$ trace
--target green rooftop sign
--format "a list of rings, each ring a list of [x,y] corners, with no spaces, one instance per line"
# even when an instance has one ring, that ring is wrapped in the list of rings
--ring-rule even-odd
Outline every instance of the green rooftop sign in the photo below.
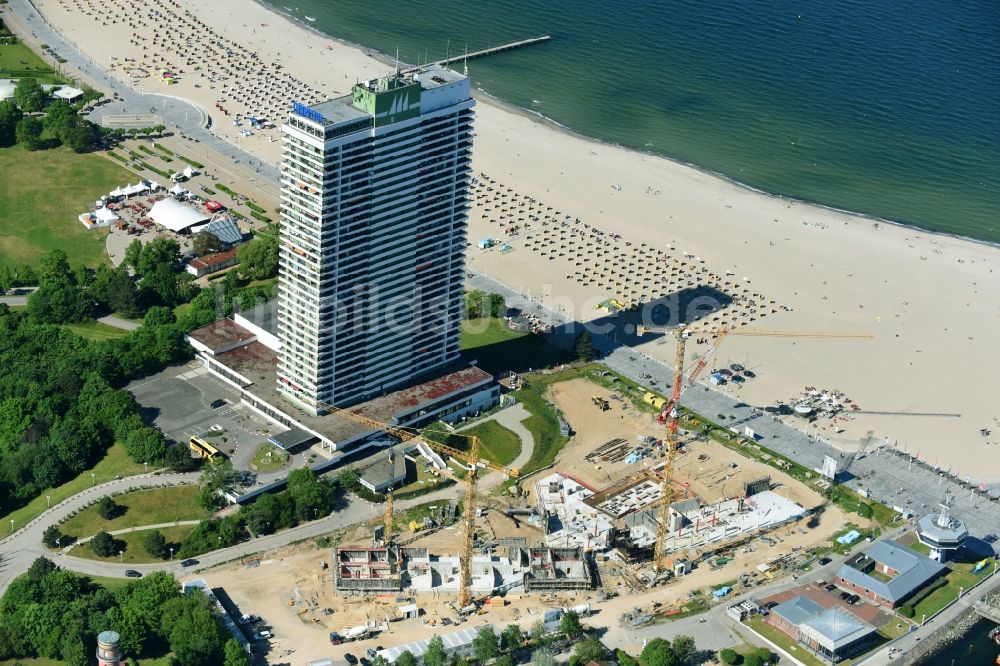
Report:
[[[391,77],[377,80],[369,86],[359,84],[354,86],[352,94],[352,102],[355,107],[374,116],[374,126],[378,127],[419,116],[421,87],[419,82],[408,82],[404,80]]]

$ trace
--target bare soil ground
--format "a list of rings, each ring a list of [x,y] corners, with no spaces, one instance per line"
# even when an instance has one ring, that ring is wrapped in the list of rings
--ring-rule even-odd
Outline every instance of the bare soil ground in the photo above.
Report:
[[[600,488],[663,462],[663,454],[657,454],[634,463],[586,460],[586,455],[610,440],[620,438],[635,449],[642,445],[636,436],[664,437],[666,429],[657,423],[651,414],[641,412],[616,396],[614,392],[580,378],[552,385],[549,394],[577,434],[566,444],[554,468],[596,488]],[[808,509],[818,506],[824,500],[819,494],[780,470],[750,459],[714,441],[695,441],[689,438],[675,459],[674,480],[690,484],[690,491],[708,502],[742,494],[743,484],[767,476],[771,477],[773,487],[781,494]],[[594,395],[608,400],[611,408],[604,412],[591,402]]]

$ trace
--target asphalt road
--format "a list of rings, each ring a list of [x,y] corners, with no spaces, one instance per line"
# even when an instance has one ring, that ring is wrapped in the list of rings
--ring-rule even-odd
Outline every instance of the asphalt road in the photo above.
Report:
[[[179,577],[239,558],[282,547],[295,542],[323,535],[382,515],[382,506],[347,496],[346,505],[324,518],[273,534],[252,539],[234,546],[198,556],[198,564],[193,567],[182,567],[179,560],[144,565],[91,561],[49,551],[42,544],[42,534],[49,525],[58,524],[74,513],[104,496],[126,492],[130,490],[160,486],[197,483],[198,474],[152,473],[109,482],[86,490],[63,501],[45,512],[12,535],[0,540],[0,597],[4,593],[12,580],[26,571],[37,557],[46,556],[63,568],[87,575],[122,578],[126,569],[133,569],[145,573],[156,571],[168,571]],[[461,485],[454,485],[415,499],[395,502],[399,510],[421,503],[457,497],[465,491]]]

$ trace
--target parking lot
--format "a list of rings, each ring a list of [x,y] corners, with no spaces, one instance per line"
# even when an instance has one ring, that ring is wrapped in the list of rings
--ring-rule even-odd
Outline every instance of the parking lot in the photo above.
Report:
[[[166,437],[185,446],[190,438],[214,428],[224,430],[225,444],[220,448],[230,456],[235,469],[248,469],[253,455],[259,446],[267,441],[267,433],[276,427],[241,404],[238,391],[212,375],[197,361],[186,365],[172,367],[154,375],[133,382],[126,387],[140,404],[144,415],[163,431]]]

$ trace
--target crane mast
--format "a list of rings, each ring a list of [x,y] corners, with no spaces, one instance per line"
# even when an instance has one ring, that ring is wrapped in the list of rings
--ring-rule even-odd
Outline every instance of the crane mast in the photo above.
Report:
[[[727,335],[739,335],[769,337],[834,338],[859,339],[872,338],[871,333],[808,331],[786,331],[745,328],[731,329],[721,327],[711,331],[693,331],[689,329],[674,329],[677,337],[675,356],[675,371],[671,397],[664,405],[658,418],[659,423],[667,425],[667,451],[663,471],[664,477],[661,490],[653,563],[655,573],[660,574],[664,567],[669,517],[669,507],[674,494],[671,481],[676,453],[679,411],[679,401],[685,390],[692,385]],[[695,333],[704,333],[715,338],[710,347],[697,361],[689,374],[685,386],[683,369],[687,336]],[[645,326],[639,326],[636,333],[641,336],[648,332],[662,332]]]
[[[494,463],[488,459],[480,460],[481,440],[475,436],[468,437],[471,446],[468,453],[450,446],[429,440],[406,428],[390,425],[377,421],[357,412],[320,403],[323,408],[356,422],[381,430],[397,438],[402,442],[414,440],[425,445],[434,450],[461,461],[469,466],[469,471],[465,478],[466,496],[463,511],[463,527],[460,559],[460,585],[458,597],[459,604],[464,607],[472,601],[472,574],[471,567],[475,532],[477,471],[480,466],[513,477],[519,477],[519,469],[508,469]],[[385,509],[383,518],[386,544],[390,543],[393,531],[393,494],[390,488],[385,494]],[[394,454],[390,448],[390,460]]]

